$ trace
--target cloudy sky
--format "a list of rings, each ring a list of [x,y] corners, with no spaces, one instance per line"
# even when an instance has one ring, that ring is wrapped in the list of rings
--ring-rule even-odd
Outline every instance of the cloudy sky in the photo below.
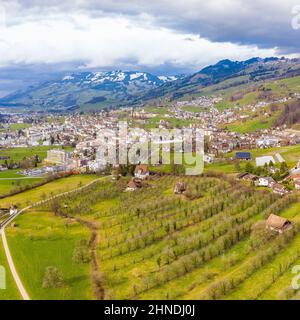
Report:
[[[149,71],[158,74],[192,73],[205,66],[226,58],[237,60],[242,60],[255,56],[267,57],[265,56],[297,55],[300,51],[300,30],[292,29],[291,22],[300,10],[300,0],[184,0],[59,0],[38,1],[32,0],[0,0],[0,94],[16,86],[32,83],[39,77],[44,78],[68,71],[84,69],[120,69],[131,70],[136,69]]]

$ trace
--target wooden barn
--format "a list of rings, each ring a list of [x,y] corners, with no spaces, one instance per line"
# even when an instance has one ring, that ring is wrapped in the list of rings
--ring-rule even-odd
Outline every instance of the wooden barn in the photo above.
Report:
[[[175,194],[183,194],[186,190],[186,186],[184,182],[180,181],[176,183],[173,190]]]
[[[289,229],[292,228],[292,224],[288,219],[272,214],[268,217],[268,218],[266,222],[266,227],[279,233],[281,233],[280,234]]]

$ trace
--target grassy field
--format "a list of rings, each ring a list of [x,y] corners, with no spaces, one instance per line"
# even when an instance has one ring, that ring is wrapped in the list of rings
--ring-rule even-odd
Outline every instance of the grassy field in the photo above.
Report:
[[[250,152],[252,156],[252,160],[250,161],[254,166],[256,157],[269,155],[274,157],[275,161],[278,159],[275,156],[276,153],[280,153],[290,168],[294,167],[300,158],[300,145],[296,145],[292,146],[280,147],[263,149],[259,149],[241,150],[244,152]],[[212,164],[205,164],[205,171],[217,171],[227,173],[236,173],[238,172],[235,166],[235,164],[231,159],[235,157],[235,153],[239,150],[234,150],[236,151],[224,154],[224,160],[216,162]],[[245,160],[240,162],[241,172],[246,164]]]
[[[31,127],[31,124],[23,123],[14,123],[9,126],[10,130],[15,131],[21,130]]]
[[[47,151],[51,149],[60,149],[63,147],[59,146],[38,146],[36,147],[29,147],[13,148],[1,149],[0,151],[0,155],[2,156],[6,156],[10,157],[8,161],[8,162],[11,160],[15,162],[18,162],[22,160],[26,157],[30,157],[36,155],[38,155],[41,160],[43,160],[47,155]],[[4,163],[5,160],[0,160],[0,164]],[[72,150],[72,148],[67,148],[64,150]]]
[[[39,201],[43,198],[50,197],[52,195],[57,194],[74,189],[76,189],[79,185],[83,185],[88,183],[99,177],[95,175],[76,175],[65,178],[62,178],[58,180],[53,181],[42,186],[23,192],[19,194],[1,199],[1,205],[6,206],[13,204],[18,204],[21,208],[31,203]]]
[[[93,299],[90,279],[91,275],[91,269],[89,265],[77,265],[73,263],[72,258],[73,250],[80,240],[88,239],[90,235],[89,230],[71,219],[67,220],[54,217],[52,213],[45,211],[32,211],[21,216],[16,220],[17,228],[8,227],[6,231],[9,244],[13,257],[15,253],[15,259],[16,266],[29,292],[30,296],[34,299]],[[49,197],[52,193],[55,194],[74,189],[80,185],[84,185],[99,177],[92,175],[78,175],[54,181],[47,184],[14,196],[5,198],[1,200],[1,206],[7,206],[15,202],[21,207],[40,200],[42,195]],[[66,285],[62,288],[57,290],[45,289],[42,288],[42,282],[45,270],[49,266],[56,266],[65,276]],[[15,299],[19,297],[10,273],[7,279],[8,283],[8,288],[4,291],[0,291],[0,299]],[[5,266],[8,271],[6,260],[1,243],[0,249],[0,264]],[[31,283],[35,289],[31,292]],[[21,264],[17,265],[20,260]]]
[[[4,195],[9,194],[12,190],[16,190],[23,187],[28,186],[34,185],[36,182],[40,182],[43,177],[31,178],[16,173],[22,169],[14,169],[0,172],[0,195]],[[8,162],[12,161],[17,163],[21,161],[26,157],[30,157],[37,154],[42,161],[47,155],[47,150],[55,148],[53,147],[38,146],[40,147],[21,148],[17,148],[1,149],[0,152],[0,156],[9,156]],[[0,160],[0,164],[3,164],[5,160]],[[71,150],[71,148],[66,148],[66,150]],[[60,149],[62,147],[56,147]]]
[[[78,242],[84,239],[89,240],[89,234],[88,230],[75,221],[61,219],[46,211],[37,211],[33,212],[29,212],[17,218],[16,222],[17,226],[14,228],[10,227],[6,229],[7,237],[16,266],[18,272],[31,299],[56,299],[60,300],[67,299],[93,299],[93,294],[90,280],[91,274],[91,269],[89,264],[77,264],[72,261],[73,252]],[[46,268],[50,266],[54,266],[62,273],[65,284],[62,288],[42,288],[43,280]]]
[[[300,240],[298,232],[299,206],[297,195],[282,198],[271,193],[256,190],[223,175],[211,174],[202,177],[179,177],[167,176],[147,181],[140,190],[133,192],[124,192],[128,178],[123,178],[117,182],[101,181],[78,193],[67,196],[62,199],[55,215],[51,204],[20,216],[17,220],[17,227],[7,229],[8,240],[19,271],[27,289],[34,298],[51,299],[55,297],[59,299],[75,298],[82,299],[94,298],[92,287],[91,269],[89,264],[78,266],[72,264],[72,253],[77,242],[83,238],[88,238],[91,228],[96,235],[96,250],[97,270],[100,276],[106,299],[258,299],[277,296],[284,287],[289,285],[289,269],[298,261]],[[255,238],[253,226],[264,221],[271,213],[282,215],[291,219],[294,225],[293,229],[281,236],[273,234],[271,239],[266,242]],[[41,285],[45,268],[53,264],[63,272],[66,282],[65,288],[44,290]],[[177,180],[184,180],[186,187],[186,195],[174,195],[173,187]]]
[[[16,169],[11,169],[13,170],[9,170],[1,172],[0,173],[0,196],[3,195],[8,194],[13,190],[14,190],[27,186],[31,186],[44,179],[43,177],[31,178],[25,177],[17,173],[20,170]]]
[[[271,128],[277,116],[278,115],[275,115],[271,117],[258,117],[255,119],[248,120],[244,122],[239,121],[226,125],[227,129],[234,132],[241,133],[253,132],[257,130],[262,130]]]
[[[6,280],[6,289],[0,289],[0,300],[19,300],[21,297],[16,286],[13,278],[10,271],[6,258],[4,250],[2,243],[2,239],[0,242],[0,266],[2,266],[5,268]]]

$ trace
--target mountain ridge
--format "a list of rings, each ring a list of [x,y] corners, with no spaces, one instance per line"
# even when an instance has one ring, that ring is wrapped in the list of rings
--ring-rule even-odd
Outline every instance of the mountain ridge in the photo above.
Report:
[[[225,58],[215,64],[204,67],[199,71],[191,75],[169,76],[157,76],[147,72],[137,71],[124,71],[120,70],[91,72],[87,71],[70,73],[55,81],[51,81],[13,93],[4,98],[0,99],[0,105],[17,106],[55,110],[84,110],[97,109],[105,107],[119,107],[124,106],[146,104],[158,99],[173,100],[180,99],[185,96],[202,94],[204,89],[223,83],[227,87],[285,77],[300,75],[300,59],[291,59],[272,57],[262,58],[254,57],[244,61],[233,61]]]

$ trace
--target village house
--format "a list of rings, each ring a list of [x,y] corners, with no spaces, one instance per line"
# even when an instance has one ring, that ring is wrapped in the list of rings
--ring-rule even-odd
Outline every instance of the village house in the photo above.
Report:
[[[214,155],[205,154],[204,157],[204,162],[207,163],[213,163],[214,159]]]
[[[18,206],[14,205],[10,208],[10,210],[9,214],[12,215],[16,214],[18,211],[17,207]]]
[[[176,183],[173,190],[175,194],[182,194],[186,191],[186,187],[184,182],[180,181]]]
[[[275,182],[275,180],[271,177],[259,177],[259,178],[256,183],[257,186],[268,187],[272,187],[272,186]]]
[[[250,173],[241,173],[237,175],[237,180],[244,180],[253,181],[253,182],[257,180],[258,180],[258,176],[255,175]]]
[[[289,192],[288,191],[283,185],[278,183],[273,183],[271,187],[273,192],[274,193],[278,194],[283,195]]]
[[[266,227],[281,234],[285,231],[291,228],[292,228],[292,223],[288,220],[285,218],[272,214],[268,217],[268,218],[266,222]]]
[[[134,172],[134,176],[139,179],[143,179],[142,180],[146,179],[149,175],[150,174],[148,169],[148,165],[137,165]]]

